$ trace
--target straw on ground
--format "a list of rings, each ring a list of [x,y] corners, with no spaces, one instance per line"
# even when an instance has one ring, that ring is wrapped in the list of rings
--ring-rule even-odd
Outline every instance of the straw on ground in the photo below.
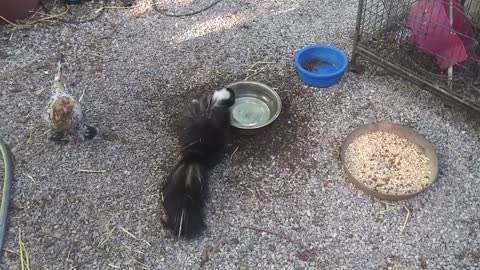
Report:
[[[23,235],[21,229],[22,228],[19,228],[18,237],[17,235],[18,240],[19,250],[20,260],[21,270],[30,270],[30,257],[28,252],[23,241]]]
[[[108,243],[112,238],[113,233],[115,229],[114,227],[113,229],[112,229],[101,236],[100,240],[98,242],[97,247],[102,249],[106,249],[105,248]]]

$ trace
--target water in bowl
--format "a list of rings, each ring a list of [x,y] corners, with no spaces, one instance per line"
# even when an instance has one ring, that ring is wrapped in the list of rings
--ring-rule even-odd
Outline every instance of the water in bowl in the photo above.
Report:
[[[242,126],[255,126],[267,122],[270,118],[271,113],[270,109],[266,103],[259,99],[252,97],[241,97],[236,99],[232,109],[232,116],[234,121],[238,123]]]

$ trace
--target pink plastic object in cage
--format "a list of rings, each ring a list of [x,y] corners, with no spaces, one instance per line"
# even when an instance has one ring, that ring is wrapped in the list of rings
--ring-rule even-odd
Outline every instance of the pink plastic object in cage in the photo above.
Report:
[[[460,0],[452,0],[452,11],[453,24],[450,23],[450,0],[419,0],[411,8],[408,14],[408,25],[412,31],[410,38],[411,43],[418,45],[420,51],[427,54],[435,56],[441,70],[443,71],[456,64],[462,64],[475,55],[474,46],[474,37],[473,26],[465,14],[463,7],[460,3]]]

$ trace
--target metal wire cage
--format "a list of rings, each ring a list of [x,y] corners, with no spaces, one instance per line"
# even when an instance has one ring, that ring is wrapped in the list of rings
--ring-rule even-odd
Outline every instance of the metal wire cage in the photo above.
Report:
[[[476,0],[360,0],[351,63],[356,64],[358,56],[377,64],[394,73],[466,109],[480,113],[480,34],[480,1]]]

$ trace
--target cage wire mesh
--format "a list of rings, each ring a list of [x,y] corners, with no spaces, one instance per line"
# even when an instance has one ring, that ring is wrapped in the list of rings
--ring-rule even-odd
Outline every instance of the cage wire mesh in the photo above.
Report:
[[[479,43],[480,37],[480,0],[360,0],[352,62],[356,61],[357,56],[362,56],[415,83],[463,107],[480,113],[480,48]]]

